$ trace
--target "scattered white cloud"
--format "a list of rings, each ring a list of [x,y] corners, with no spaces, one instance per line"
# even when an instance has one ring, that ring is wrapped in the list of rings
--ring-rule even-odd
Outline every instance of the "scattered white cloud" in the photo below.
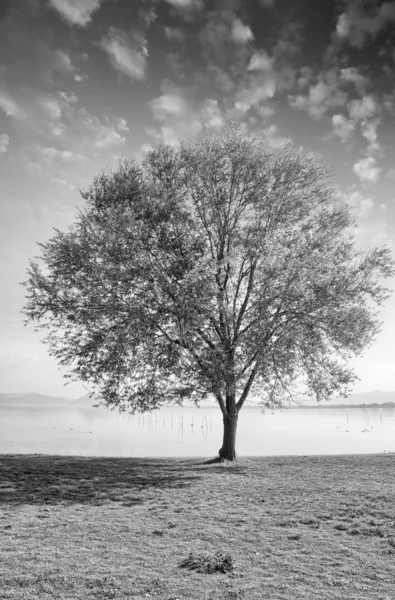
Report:
[[[123,118],[117,118],[115,128],[116,126],[117,131],[124,132],[129,132],[129,128],[127,125],[127,121]]]
[[[291,138],[283,136],[279,133],[278,126],[273,124],[263,130],[263,133],[268,140],[271,145],[276,148],[282,148],[286,145],[291,142]]]
[[[298,87],[303,88],[310,84],[312,82],[313,76],[313,71],[311,67],[307,66],[304,66],[299,69],[300,76],[297,79],[297,83]]]
[[[376,38],[377,34],[395,21],[395,2],[384,2],[379,7],[378,3],[369,3],[358,0],[350,0],[347,5],[346,11],[341,13],[338,18],[336,26],[336,37],[341,41],[346,41],[351,45],[361,50],[366,43]]]
[[[299,54],[305,41],[305,37],[303,33],[304,29],[304,21],[295,19],[287,21],[280,30],[277,36],[277,40],[272,48],[271,53],[277,60],[282,58],[289,59],[295,57],[295,55]]]
[[[50,120],[56,121],[61,118],[62,112],[59,102],[54,98],[50,96],[42,96],[37,99],[37,102],[44,116]]]
[[[218,101],[214,99],[206,99],[202,106],[200,110],[200,117],[203,128],[204,127],[211,130],[217,129],[222,127],[224,123],[221,111],[218,104]]]
[[[175,75],[178,78],[184,78],[185,74],[185,69],[188,63],[183,62],[181,58],[180,54],[171,52],[166,55],[165,60],[171,75]]]
[[[368,84],[368,79],[364,75],[360,74],[358,69],[354,67],[347,67],[349,68],[344,68],[340,70],[340,79],[346,82],[353,83],[357,89],[357,90],[361,91],[365,89]]]
[[[70,52],[63,49],[59,49],[54,53],[53,60],[53,69],[60,72],[64,74],[69,74],[73,76],[74,80],[78,82],[83,80],[87,78],[87,76],[79,70],[72,60]]]
[[[268,119],[274,115],[276,111],[275,110],[272,106],[264,105],[262,105],[257,107],[257,112],[262,118],[263,119]]]
[[[61,91],[58,94],[62,102],[63,102],[69,105],[73,105],[77,103],[78,101],[78,97],[72,92],[69,93]]]
[[[72,72],[74,69],[74,67],[69,53],[61,49],[58,49],[56,53],[56,60],[57,58],[59,68],[67,72]]]
[[[373,156],[369,156],[356,162],[353,166],[353,170],[358,177],[363,181],[370,182],[376,182],[380,176],[381,170],[376,164],[376,160]]]
[[[356,227],[351,227],[349,231],[354,238],[359,248],[390,243],[388,232],[388,219],[386,213],[386,206],[382,203],[373,195],[367,196],[359,187],[359,185],[353,185],[352,187],[343,191],[337,190],[337,196],[339,201],[349,206],[355,219]]]
[[[92,115],[86,114],[81,121],[81,126],[82,130],[88,133],[90,137],[90,141],[95,149],[102,150],[109,150],[121,146],[126,142],[126,138],[121,135],[116,129],[116,126],[109,124],[103,125],[98,118]]]
[[[320,120],[330,108],[338,107],[343,105],[347,99],[347,95],[338,88],[336,84],[332,82],[329,84],[322,80],[310,87],[309,92],[307,96],[300,95],[294,96],[288,96],[290,107],[297,110],[305,110],[310,117],[316,120]]]
[[[244,44],[254,39],[254,36],[249,26],[244,24],[239,18],[235,18],[232,25],[231,32],[231,36],[234,42],[240,44]]]
[[[180,138],[188,138],[198,134],[202,129],[211,130],[221,128],[223,121],[222,112],[216,99],[207,99],[199,103],[195,102],[193,91],[189,91],[179,88],[171,83],[167,82],[163,87],[164,93],[159,97],[152,100],[150,104],[154,119],[160,123],[160,130],[148,129],[147,133],[157,141],[163,142],[169,145],[178,146]]]
[[[185,39],[185,34],[183,30],[179,27],[166,27],[165,26],[164,31],[166,38],[170,41],[174,41],[183,42]]]
[[[26,166],[29,172],[34,175],[40,175],[44,173],[44,169],[43,166],[35,161],[29,161]]]
[[[130,35],[125,32],[115,28],[111,27],[108,33],[104,38],[99,45],[105,50],[109,57],[112,66],[119,72],[133,79],[140,80],[144,78],[147,64],[148,51],[145,37],[140,33],[135,31]]]
[[[258,108],[261,104],[274,96],[276,91],[276,82],[274,78],[268,76],[261,78],[254,78],[241,87],[235,98],[234,107],[239,113],[244,114],[248,112],[252,108]]]
[[[252,56],[249,64],[247,68],[251,71],[271,71],[273,67],[274,62],[274,58],[270,57],[268,53],[264,50],[260,50],[259,52],[255,52]]]
[[[188,108],[186,102],[183,97],[182,97],[176,93],[166,93],[154,99],[150,103],[154,119],[160,121],[165,121],[165,120],[179,117],[185,114]]]
[[[9,141],[9,136],[6,134],[0,134],[0,153],[6,153],[8,149]]]
[[[351,118],[357,121],[362,121],[374,117],[377,113],[379,108],[377,102],[371,95],[367,95],[360,99],[356,99],[349,101],[348,105],[349,113]]]
[[[356,219],[359,220],[362,218],[370,216],[374,209],[375,204],[372,198],[367,197],[358,190],[354,190],[345,195],[344,198],[346,202],[351,208]]]
[[[336,114],[332,116],[332,122],[334,134],[341,138],[342,141],[345,142],[349,140],[351,136],[355,129],[355,122],[351,121],[341,114]]]
[[[361,123],[361,132],[363,136],[369,143],[368,148],[368,152],[379,151],[381,147],[378,140],[377,128],[379,124],[379,119]]]
[[[236,86],[234,81],[227,72],[216,65],[212,63],[208,65],[207,71],[213,78],[214,83],[218,87],[221,92],[228,93]]]
[[[177,8],[201,8],[202,6],[202,1],[200,0],[165,0],[167,3]]]
[[[346,106],[349,114],[348,118],[342,114],[335,114],[332,118],[333,133],[339,137],[344,142],[348,141],[356,130],[360,129],[362,135],[368,142],[367,150],[369,155],[381,149],[378,139],[377,129],[380,122],[380,106],[375,98],[370,95],[366,95],[361,98],[356,98],[349,101]],[[355,73],[351,71],[351,79],[354,78]],[[346,77],[350,75],[349,72]]]
[[[156,21],[157,17],[156,11],[154,7],[155,6],[147,6],[149,7],[144,7],[138,10],[138,15],[142,22],[144,26],[144,27],[148,28]]]
[[[2,109],[8,117],[14,117],[19,116],[20,112],[16,104],[12,98],[6,93],[0,90],[0,109]]]
[[[69,163],[83,160],[83,156],[80,154],[74,153],[68,150],[58,150],[52,147],[42,147],[38,149],[39,153],[44,159],[48,161],[54,160],[59,160],[66,163]]]
[[[92,14],[100,8],[101,0],[49,0],[49,4],[60,14],[60,16],[70,24],[84,27],[92,20]]]

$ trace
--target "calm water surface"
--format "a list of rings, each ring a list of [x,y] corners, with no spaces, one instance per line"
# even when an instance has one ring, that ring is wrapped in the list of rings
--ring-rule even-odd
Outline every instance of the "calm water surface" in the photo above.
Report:
[[[0,410],[0,453],[41,453],[45,454],[134,457],[143,456],[215,456],[221,446],[222,430],[222,418],[219,408],[170,407],[144,416],[121,416],[107,409],[29,408],[2,406]],[[395,452],[395,407],[362,409],[356,408],[345,409],[339,408],[292,409],[262,413],[259,408],[246,407],[240,412],[237,436],[237,455],[304,455]]]

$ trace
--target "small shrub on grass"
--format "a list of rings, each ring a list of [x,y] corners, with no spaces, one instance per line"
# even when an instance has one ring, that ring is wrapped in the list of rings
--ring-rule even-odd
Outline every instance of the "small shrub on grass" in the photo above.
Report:
[[[190,570],[194,570],[200,573],[206,573],[210,574],[218,572],[221,573],[225,573],[233,571],[235,567],[233,560],[230,554],[224,554],[219,551],[212,555],[206,553],[194,554],[192,551],[189,555],[188,558],[181,562],[179,566]]]

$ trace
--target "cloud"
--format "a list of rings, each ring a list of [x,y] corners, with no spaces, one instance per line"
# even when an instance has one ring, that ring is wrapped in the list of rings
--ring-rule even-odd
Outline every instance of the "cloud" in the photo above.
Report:
[[[231,32],[231,36],[234,42],[240,44],[244,44],[254,39],[254,36],[249,26],[244,24],[239,18],[235,18],[232,25]]]
[[[69,150],[58,150],[52,147],[42,147],[38,149],[40,154],[44,159],[48,161],[57,160],[67,163],[83,160],[83,156],[79,154],[74,153]]]
[[[72,75],[74,80],[78,82],[88,77],[80,71],[73,62],[70,55],[69,51],[62,49],[58,49],[53,58],[53,69],[59,71],[63,74],[68,74]]]
[[[225,93],[229,93],[235,86],[235,82],[234,81],[227,72],[216,65],[212,63],[207,66],[207,71],[213,78],[214,84],[219,88],[221,92]]]
[[[154,119],[161,121],[182,116],[187,112],[187,105],[184,99],[176,93],[166,93],[159,97],[152,100],[150,103]]]
[[[117,131],[124,132],[129,132],[129,128],[127,125],[127,121],[123,118],[117,118],[115,128],[116,126]]]
[[[364,138],[369,142],[368,149],[369,152],[377,151],[381,149],[378,139],[377,128],[379,124],[379,119],[371,121],[365,122],[361,124],[361,132]]]
[[[332,117],[333,132],[345,142],[349,140],[353,132],[359,127],[362,135],[368,142],[368,153],[370,154],[381,149],[378,139],[377,128],[380,122],[379,114],[380,112],[380,106],[374,97],[370,95],[366,95],[361,98],[350,100],[347,104],[349,119],[341,114],[337,114]]]
[[[9,141],[9,136],[6,134],[0,134],[0,153],[6,153],[8,149]]]
[[[363,181],[370,182],[375,182],[378,180],[381,170],[376,164],[376,160],[373,156],[369,156],[360,160],[353,165],[353,170],[358,177]]]
[[[299,69],[300,74],[297,80],[297,85],[301,88],[305,87],[309,84],[311,83],[313,76],[313,71],[311,67],[309,66],[304,66]]]
[[[106,124],[107,125],[102,124],[98,118],[84,111],[85,112],[84,116],[80,119],[80,126],[81,132],[86,140],[86,134],[90,135],[88,144],[93,146],[93,148],[100,150],[109,150],[121,146],[126,142],[126,138],[119,134],[116,129],[116,125]]]
[[[100,6],[102,0],[49,0],[49,4],[60,14],[60,16],[70,24],[84,27],[91,21],[92,15]]]
[[[130,35],[125,32],[115,28],[111,27],[108,33],[99,45],[105,50],[109,57],[112,66],[119,72],[133,79],[140,80],[144,78],[148,54],[146,39],[142,34],[136,31]]]
[[[164,93],[159,97],[152,100],[150,104],[154,119],[160,123],[160,127],[159,131],[149,128],[146,132],[158,142],[162,142],[176,147],[179,143],[179,138],[188,138],[197,134],[204,129],[209,130],[217,129],[221,127],[223,123],[222,113],[216,99],[206,99],[202,102],[196,103],[194,90],[188,90],[179,88],[170,82],[166,82],[163,86]]]
[[[359,190],[349,191],[349,193],[343,197],[352,210],[354,215],[358,220],[365,217],[370,216],[374,209],[374,201],[370,198],[365,197]]]
[[[223,71],[228,73],[234,80],[245,73],[246,67],[251,57],[251,50],[249,42],[253,40],[254,36],[249,26],[244,24],[238,16],[235,11],[239,4],[239,0],[219,0],[213,3],[213,10],[204,13],[205,22],[198,35],[201,46],[201,55],[206,59],[208,67],[215,66]]]
[[[334,134],[341,138],[342,141],[345,142],[349,140],[351,136],[355,129],[355,123],[349,120],[341,114],[336,114],[332,116],[332,122]]]
[[[179,27],[166,27],[165,26],[164,31],[166,38],[170,41],[174,41],[183,42],[185,39],[185,34],[183,30]]]
[[[331,81],[328,83],[320,79],[316,84],[311,86],[307,96],[300,95],[294,96],[288,96],[290,107],[296,110],[305,110],[312,119],[319,120],[324,116],[328,109],[344,105],[344,104],[347,99],[347,95],[337,88],[336,81]]]
[[[167,3],[176,8],[185,9],[189,9],[191,8],[198,9],[202,8],[203,5],[202,0],[165,0]]]
[[[263,133],[268,140],[271,145],[276,148],[282,148],[286,145],[292,141],[291,138],[282,136],[279,132],[277,125],[273,124],[263,130]]]
[[[360,74],[357,68],[353,67],[348,67],[350,68],[345,68],[340,70],[340,80],[343,81],[354,84],[356,88],[360,91],[364,90],[368,84],[368,79],[364,75]]]
[[[301,51],[305,39],[303,32],[305,25],[302,20],[290,20],[283,25],[279,31],[276,37],[278,41],[274,45],[272,48],[271,53],[276,59],[282,58],[293,59],[293,57]]]
[[[374,40],[379,33],[393,22],[395,21],[395,2],[385,2],[379,6],[373,2],[369,4],[360,0],[352,0],[348,3],[346,11],[340,14],[337,21],[335,33],[336,37],[339,41],[346,41],[351,45],[359,49],[363,48],[367,42]]]
[[[0,109],[2,109],[8,117],[16,117],[20,115],[20,111],[14,101],[7,93],[0,90]]]
[[[218,101],[214,99],[206,99],[200,109],[200,118],[202,126],[206,128],[211,130],[220,128],[224,123],[220,108],[219,109]]]
[[[54,120],[56,121],[60,119],[62,115],[62,111],[59,102],[54,98],[50,96],[40,96],[37,101],[39,106],[42,111],[44,116],[50,120]]]
[[[235,98],[234,106],[240,113],[244,114],[254,107],[260,107],[261,103],[273,97],[276,91],[276,82],[274,78],[275,77],[265,76],[261,78],[253,78],[248,82],[244,82]]]
[[[185,70],[190,66],[186,62],[182,62],[180,54],[171,52],[166,55],[165,59],[169,72],[169,74],[174,75],[178,78],[184,78],[185,74]]]
[[[250,71],[271,71],[273,67],[274,58],[270,57],[268,53],[264,50],[258,51],[260,52],[255,52],[252,56],[249,64],[247,68]]]
[[[78,97],[72,92],[69,93],[60,91],[58,95],[66,104],[73,105],[77,103],[78,101]]]
[[[267,8],[271,8],[274,4],[275,0],[259,0],[260,7],[261,6]]]
[[[360,99],[356,99],[349,101],[348,106],[350,117],[356,121],[365,120],[375,116],[378,111],[378,105],[375,99],[371,95],[367,95]]]

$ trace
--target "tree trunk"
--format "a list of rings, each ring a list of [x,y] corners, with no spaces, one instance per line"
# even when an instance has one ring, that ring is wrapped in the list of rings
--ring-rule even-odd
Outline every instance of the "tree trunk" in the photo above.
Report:
[[[223,441],[222,447],[219,451],[219,456],[221,461],[225,460],[234,461],[236,458],[235,441],[236,443],[236,432],[238,419],[238,415],[237,411],[233,411],[235,412],[229,413],[223,417],[224,428]]]

